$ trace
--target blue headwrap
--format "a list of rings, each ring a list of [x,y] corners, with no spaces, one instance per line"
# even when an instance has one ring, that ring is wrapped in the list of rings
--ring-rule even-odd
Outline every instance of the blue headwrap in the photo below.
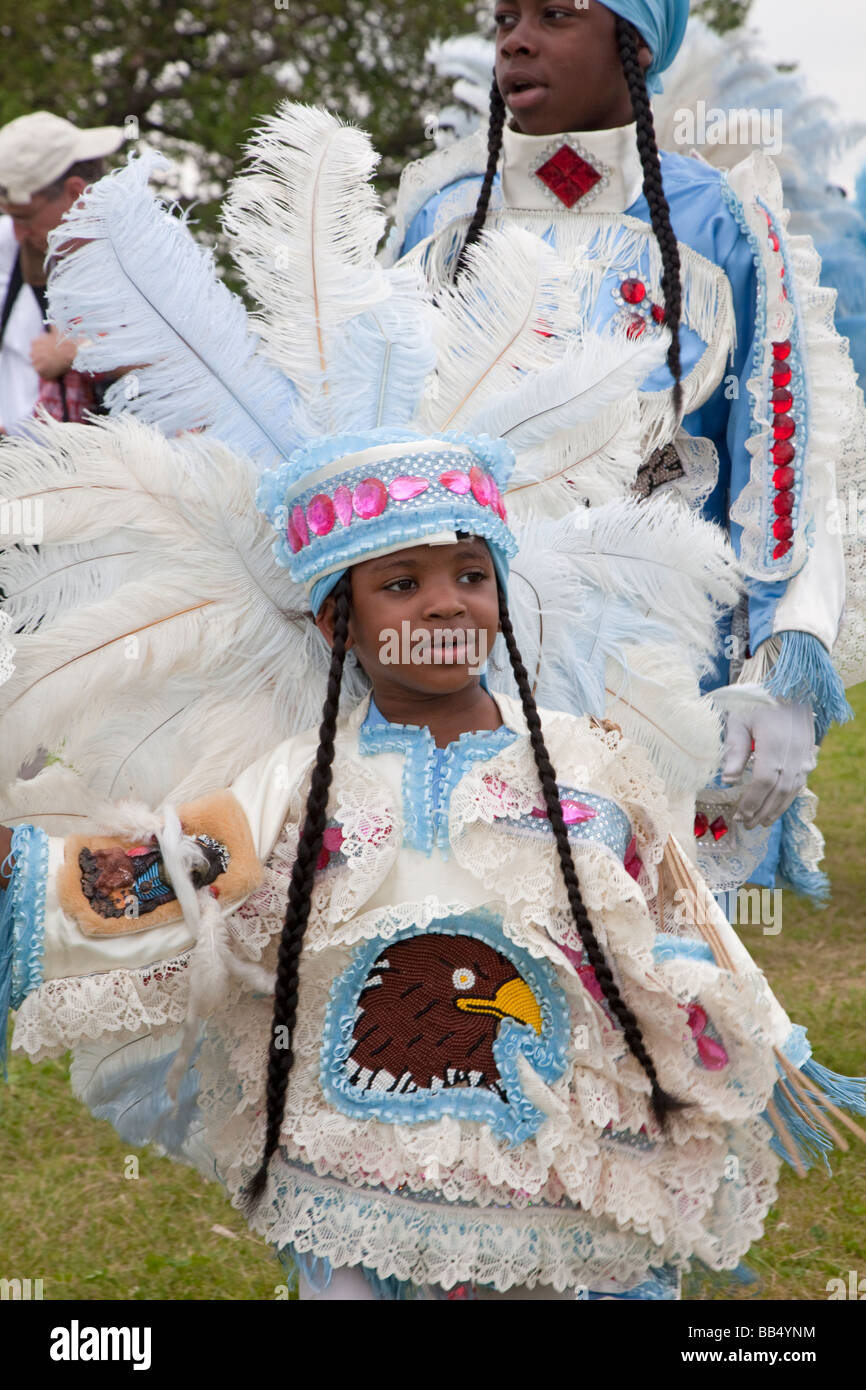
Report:
[[[670,67],[681,45],[689,16],[689,0],[601,0],[606,8],[634,24],[644,39],[653,56],[653,61],[646,73],[648,89],[652,92],[661,92],[662,86],[659,75]]]

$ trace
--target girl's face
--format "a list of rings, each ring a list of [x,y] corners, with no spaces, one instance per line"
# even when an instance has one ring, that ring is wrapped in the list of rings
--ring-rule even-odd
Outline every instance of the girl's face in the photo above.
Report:
[[[498,593],[494,567],[485,541],[472,536],[453,544],[416,546],[353,566],[351,610],[348,647],[353,648],[377,695],[451,695],[476,683],[499,630]],[[331,598],[325,600],[316,622],[330,643],[333,639],[334,606]]]
[[[529,135],[545,135],[577,130],[606,129],[628,124],[633,120],[632,107],[616,41],[616,15],[598,0],[496,0],[494,16],[496,27],[495,74],[515,129]],[[638,58],[645,69],[652,62],[648,47],[640,45]]]

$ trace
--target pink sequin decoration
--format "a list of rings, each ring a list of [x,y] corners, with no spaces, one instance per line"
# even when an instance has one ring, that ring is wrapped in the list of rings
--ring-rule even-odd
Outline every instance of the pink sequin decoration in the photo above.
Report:
[[[306,511],[306,518],[309,528],[315,535],[320,536],[328,534],[333,528],[335,521],[335,512],[334,505],[330,497],[325,494],[316,494],[308,504]]]
[[[642,862],[637,852],[637,842],[635,837],[632,837],[625,854],[624,861],[624,866],[628,874],[635,880],[639,878],[642,867]]]
[[[429,486],[429,481],[422,477],[404,475],[394,479],[389,486],[388,492],[393,499],[399,501],[408,500],[426,491]]]
[[[590,994],[596,1001],[601,1002],[604,998],[604,994],[591,965],[583,965],[579,967],[577,972],[583,984]]]
[[[707,1023],[707,1015],[703,1008],[697,1004],[691,1004],[688,1009],[688,1025],[692,1034],[695,1038],[699,1037],[705,1030]]]
[[[303,509],[300,505],[296,505],[293,509],[290,522],[290,528],[293,528],[296,536],[299,542],[298,549],[302,548],[310,543],[310,539],[306,521]]]
[[[339,851],[344,840],[344,835],[340,826],[326,828],[323,837],[323,844],[324,848],[331,852],[335,852]]]
[[[491,503],[490,479],[476,464],[470,468],[469,476],[472,493],[479,505],[486,506]]]
[[[346,486],[342,484],[336,488],[334,496],[334,506],[337,517],[344,527],[348,527],[351,522],[353,511],[351,490]]]
[[[457,470],[449,470],[440,475],[439,481],[444,487],[457,494],[465,494],[469,492],[471,487],[470,476],[464,472]]]
[[[727,1065],[729,1060],[727,1052],[721,1043],[704,1034],[697,1039],[697,1049],[705,1068],[712,1070],[718,1070],[723,1068]]]
[[[363,519],[371,519],[381,514],[387,506],[388,495],[385,486],[379,479],[369,478],[364,480],[355,487],[353,495],[353,503],[355,512]]]
[[[288,543],[293,554],[297,554],[303,547],[303,543],[298,535],[292,519],[290,516],[286,530],[286,535]]]

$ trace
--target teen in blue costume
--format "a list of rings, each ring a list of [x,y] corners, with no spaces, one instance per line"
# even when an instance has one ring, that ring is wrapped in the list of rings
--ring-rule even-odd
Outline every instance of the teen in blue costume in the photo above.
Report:
[[[459,276],[463,253],[485,227],[517,223],[551,240],[575,269],[574,290],[587,328],[618,321],[634,339],[674,329],[667,360],[642,383],[641,466],[625,478],[615,459],[552,449],[547,476],[572,485],[560,492],[562,508],[614,495],[633,485],[644,495],[661,485],[726,529],[747,581],[748,598],[719,637],[716,671],[707,684],[762,679],[777,705],[729,719],[723,777],[734,791],[711,787],[698,803],[695,826],[702,867],[721,892],[746,878],[773,884],[776,868],[798,889],[820,895],[827,883],[817,869],[820,839],[812,826],[814,799],[803,787],[830,722],[850,717],[843,687],[866,675],[862,640],[840,633],[845,588],[842,538],[833,522],[836,464],[862,469],[866,451],[866,415],[846,346],[832,328],[833,293],[818,286],[819,261],[808,237],[787,237],[778,176],[769,156],[755,152],[727,174],[679,154],[657,152],[649,96],[681,44],[688,16],[688,0],[589,0],[587,7],[531,0],[496,0],[496,62],[487,128],[411,166],[404,173],[388,255],[420,257],[433,284]],[[537,474],[517,480],[512,505],[530,508],[543,490],[548,508],[552,491]]]

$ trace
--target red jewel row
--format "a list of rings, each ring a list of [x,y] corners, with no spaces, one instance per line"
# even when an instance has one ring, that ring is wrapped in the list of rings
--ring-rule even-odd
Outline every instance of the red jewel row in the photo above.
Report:
[[[373,477],[362,480],[353,490],[341,484],[332,497],[324,493],[316,494],[304,508],[299,504],[293,508],[286,530],[287,539],[293,553],[297,553],[311,541],[310,532],[317,536],[327,535],[338,520],[344,528],[350,525],[353,514],[364,520],[378,517],[386,509],[389,497],[395,501],[406,501],[425,492],[431,484],[427,478],[402,474],[387,486],[380,479]],[[501,520],[506,521],[506,510],[494,478],[474,464],[468,471],[450,470],[439,475],[439,483],[453,493],[463,495],[471,492],[480,506],[490,506]]]
[[[790,339],[772,342],[773,360],[771,402],[774,415],[772,459],[776,466],[773,475],[773,483],[775,488],[773,534],[777,542],[773,550],[773,559],[782,558],[792,547],[793,525],[791,519],[794,503],[795,466],[795,447],[792,441],[796,431],[796,424],[791,414],[794,398],[790,388],[792,373],[788,361],[791,350]],[[769,214],[764,211],[768,227],[768,241],[774,253],[780,253],[780,243]],[[779,270],[780,278],[784,279],[786,269],[782,263]],[[787,299],[787,288],[782,284],[782,296]]]
[[[728,833],[729,828],[724,818],[720,815],[713,822],[709,822],[706,815],[700,812],[695,815],[694,824],[694,833],[696,838],[701,839],[709,830],[713,835],[716,842]]]

